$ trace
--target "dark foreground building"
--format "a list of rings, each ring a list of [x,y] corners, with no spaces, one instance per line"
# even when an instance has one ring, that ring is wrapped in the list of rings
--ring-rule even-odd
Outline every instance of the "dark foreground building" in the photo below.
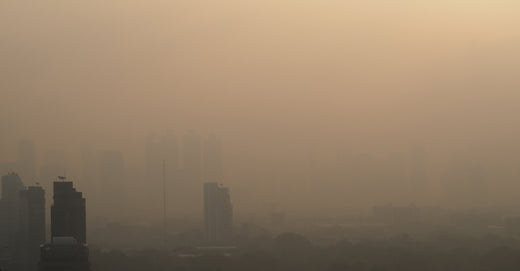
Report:
[[[72,271],[90,271],[89,252],[86,240],[86,201],[81,192],[76,191],[72,182],[59,181],[54,183],[54,202],[51,208],[51,229],[52,239],[50,244],[41,245],[40,256],[39,271],[45,271],[63,270]]]
[[[39,248],[41,244],[45,243],[45,190],[39,186],[30,186],[20,192],[20,198],[21,202],[20,207],[20,220],[19,237],[21,240],[21,247],[20,256],[22,260],[23,270],[30,271],[35,271],[39,260],[40,253]]]

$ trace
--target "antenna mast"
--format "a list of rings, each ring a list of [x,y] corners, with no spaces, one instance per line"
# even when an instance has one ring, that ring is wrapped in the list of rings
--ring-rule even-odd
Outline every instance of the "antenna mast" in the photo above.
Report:
[[[164,241],[165,251],[167,248],[167,230],[166,211],[166,160],[163,160],[163,168],[162,172],[163,178],[163,209],[164,237]]]

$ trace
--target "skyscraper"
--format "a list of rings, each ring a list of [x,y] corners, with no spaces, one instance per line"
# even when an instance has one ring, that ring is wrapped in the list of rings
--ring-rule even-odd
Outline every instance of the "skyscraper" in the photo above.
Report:
[[[222,170],[222,163],[221,142],[216,136],[215,134],[211,134],[204,142],[203,154],[203,158],[204,180],[208,182],[217,182],[221,181],[223,173]]]
[[[230,197],[229,188],[223,187],[215,182],[204,184],[204,219],[206,240],[210,242],[225,242],[230,240],[232,236],[232,226],[233,212]]]
[[[45,192],[43,188],[39,186],[29,186],[28,188],[20,192],[21,202],[21,212],[20,216],[21,220],[20,235],[22,240],[21,249],[22,249],[20,255],[23,259],[25,270],[34,270],[36,269],[39,258],[40,245],[45,244]]]
[[[54,184],[54,194],[53,198],[54,202],[51,208],[51,230],[52,238],[59,237],[74,237],[79,244],[86,244],[86,201],[81,192],[76,191],[72,182],[62,181],[56,181]]]
[[[45,190],[39,186],[30,186],[26,189],[21,191],[21,205],[23,216],[23,225],[27,243],[31,246],[35,246],[38,247],[45,242]]]
[[[20,192],[25,189],[24,185],[17,173],[9,173],[9,174],[2,176],[2,203],[4,212],[1,216],[1,219],[4,220],[4,232],[1,233],[2,239],[5,243],[1,245],[13,248],[19,244],[17,238],[20,225]]]
[[[54,201],[51,207],[51,229],[52,239],[50,244],[46,244],[40,248],[40,261],[38,265],[38,270],[43,271],[66,270],[77,271],[90,271],[89,252],[86,242],[86,201],[81,192],[76,191],[72,182],[62,181],[58,181],[54,183]]]

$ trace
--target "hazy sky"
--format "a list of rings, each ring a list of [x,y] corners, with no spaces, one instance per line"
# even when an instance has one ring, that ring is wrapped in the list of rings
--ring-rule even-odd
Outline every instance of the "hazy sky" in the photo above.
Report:
[[[517,152],[510,149],[518,143],[520,106],[520,2],[512,0],[453,0],[449,1],[405,0],[382,1],[314,0],[303,1],[285,0],[246,1],[242,0],[205,1],[195,0],[51,1],[0,0],[0,143],[2,160],[10,160],[16,149],[14,142],[21,138],[33,138],[40,148],[77,148],[84,143],[106,148],[128,150],[141,142],[149,131],[163,131],[169,128],[180,134],[189,129],[220,134],[230,152],[251,151],[270,153],[306,152],[308,147],[333,149],[345,146],[359,151],[380,152],[407,150],[411,145],[419,144],[438,154],[479,155],[481,160],[507,154],[507,159],[517,161]]]

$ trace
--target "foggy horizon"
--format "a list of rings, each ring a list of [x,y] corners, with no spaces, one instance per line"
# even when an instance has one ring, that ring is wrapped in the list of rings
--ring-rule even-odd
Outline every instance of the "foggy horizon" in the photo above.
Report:
[[[520,106],[520,2],[508,0],[374,1],[350,0],[342,1],[294,0],[239,1],[136,0],[50,1],[0,0],[0,176],[17,171],[26,187],[38,183],[45,189],[46,211],[52,203],[52,183],[57,176],[66,176],[85,197],[88,230],[97,242],[112,223],[154,227],[175,225],[164,233],[202,230],[203,219],[206,233],[213,227],[230,227],[223,235],[232,236],[230,225],[267,225],[270,218],[287,219],[287,229],[306,231],[317,225],[371,224],[378,213],[403,208],[413,214],[419,209],[431,223],[441,221],[437,213],[463,212],[492,213],[501,218],[520,216]],[[225,213],[226,221],[208,222],[208,207],[216,214]],[[165,190],[163,190],[162,164],[165,160]],[[216,181],[224,187],[203,186]],[[213,238],[221,237],[216,229]]]

